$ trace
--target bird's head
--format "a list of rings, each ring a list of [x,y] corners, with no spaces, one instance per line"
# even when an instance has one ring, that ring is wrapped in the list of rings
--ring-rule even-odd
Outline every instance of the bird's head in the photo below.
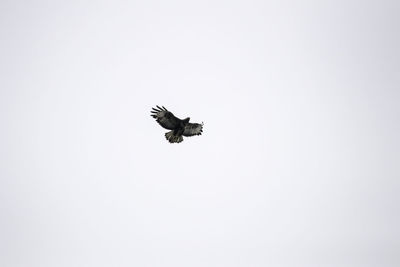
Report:
[[[188,123],[190,121],[190,117],[188,117],[183,120],[184,123]]]

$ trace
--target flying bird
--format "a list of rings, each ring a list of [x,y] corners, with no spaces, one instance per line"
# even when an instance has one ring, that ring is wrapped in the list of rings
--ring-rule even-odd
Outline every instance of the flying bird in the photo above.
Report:
[[[202,135],[203,124],[195,123],[189,123],[190,118],[188,117],[182,120],[174,116],[172,112],[168,111],[163,105],[162,107],[156,106],[158,108],[152,108],[151,115],[164,129],[172,130],[164,134],[166,138],[170,143],[179,143],[183,141],[183,136],[189,137],[196,135]]]

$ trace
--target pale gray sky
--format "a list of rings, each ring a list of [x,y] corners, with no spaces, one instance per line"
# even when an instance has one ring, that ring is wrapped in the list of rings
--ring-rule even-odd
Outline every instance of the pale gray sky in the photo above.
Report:
[[[0,1],[0,265],[6,267],[142,266],[147,267],[219,267],[312,266],[390,267],[400,266],[400,141],[400,33],[399,1],[154,1]],[[204,135],[185,139],[181,144],[170,145],[164,138],[165,131],[149,115],[153,105],[163,105],[182,118],[190,116],[193,122],[204,122]]]

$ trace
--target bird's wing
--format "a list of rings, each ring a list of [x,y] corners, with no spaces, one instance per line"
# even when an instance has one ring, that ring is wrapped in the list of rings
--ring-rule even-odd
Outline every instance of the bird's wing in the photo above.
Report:
[[[162,127],[171,130],[173,130],[180,126],[180,120],[164,107],[163,106],[161,107],[157,106],[157,110],[156,108],[152,108],[151,115]]]
[[[203,131],[203,122],[202,124],[196,123],[188,123],[184,128],[183,136],[188,136],[201,135]]]

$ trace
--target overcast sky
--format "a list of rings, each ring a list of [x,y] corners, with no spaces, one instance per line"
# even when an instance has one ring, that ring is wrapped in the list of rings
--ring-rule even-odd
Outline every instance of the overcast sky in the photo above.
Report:
[[[82,266],[193,267],[243,267],[400,266],[400,36],[399,1],[125,1],[2,1],[0,6],[0,265],[6,267],[78,267]],[[165,131],[150,116],[151,107],[162,104],[180,118],[191,117],[192,122],[204,122],[204,135],[188,138],[179,144],[169,144],[164,137]]]

